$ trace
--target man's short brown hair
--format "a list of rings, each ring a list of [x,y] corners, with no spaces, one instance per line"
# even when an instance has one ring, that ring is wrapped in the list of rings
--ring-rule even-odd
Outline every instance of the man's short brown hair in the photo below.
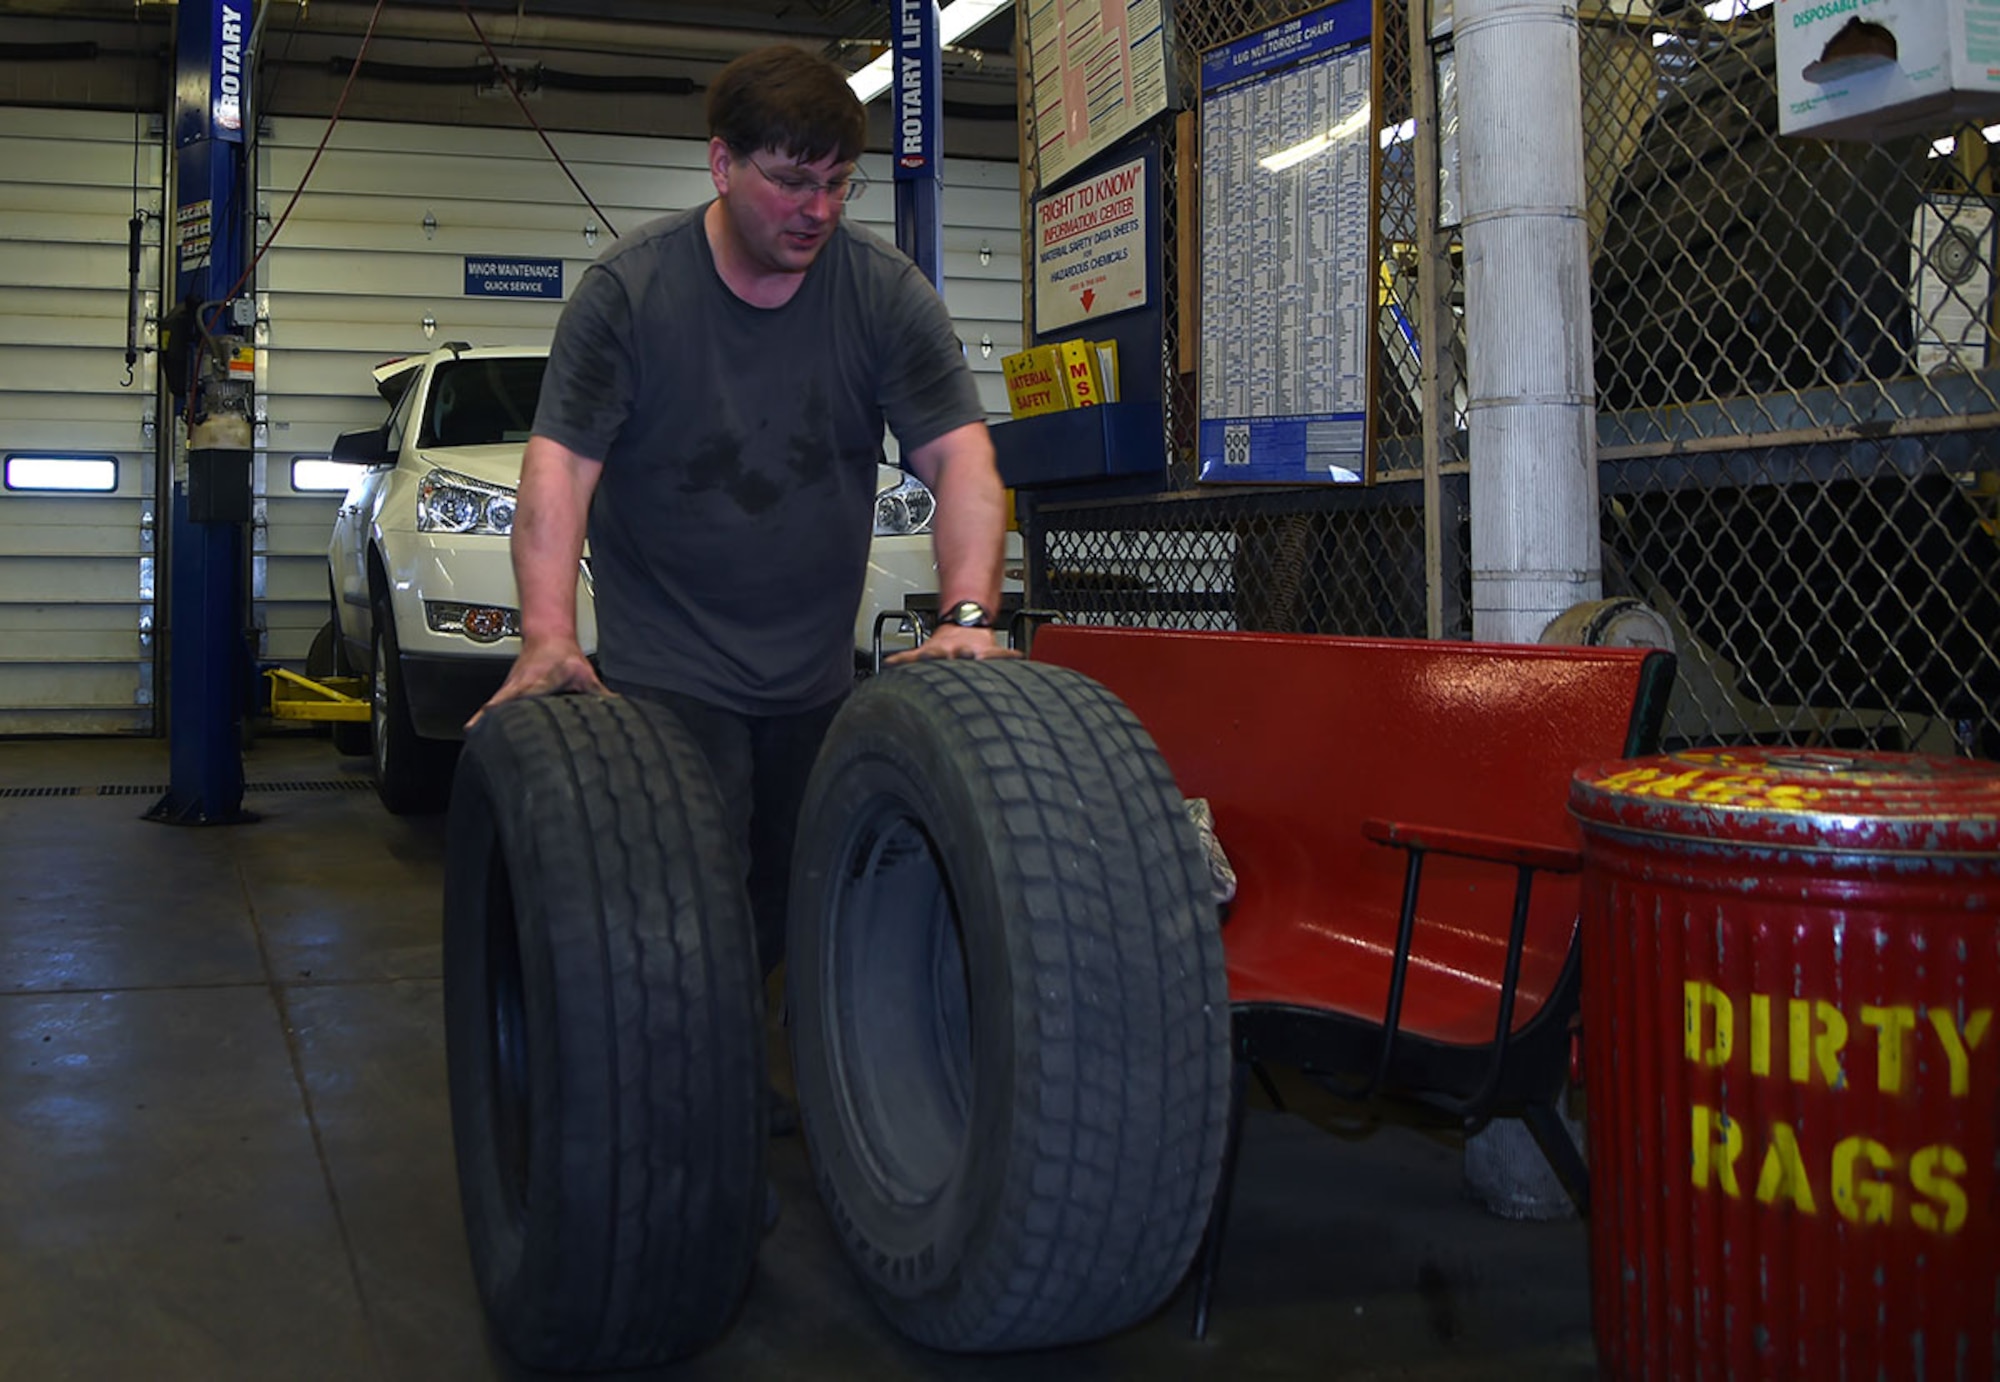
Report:
[[[708,87],[706,111],[711,136],[721,138],[734,153],[747,154],[771,147],[802,163],[814,163],[836,153],[841,162],[854,162],[866,146],[867,122],[866,110],[847,84],[847,74],[833,64],[795,47],[780,45],[754,51],[729,63]]]

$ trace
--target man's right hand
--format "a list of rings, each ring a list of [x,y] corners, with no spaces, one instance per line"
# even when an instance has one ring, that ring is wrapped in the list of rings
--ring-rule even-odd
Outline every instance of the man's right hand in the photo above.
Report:
[[[611,696],[615,694],[605,687],[579,645],[574,640],[555,640],[536,642],[524,641],[523,647],[512,666],[504,683],[467,723],[468,730],[493,706],[518,698],[565,693]]]
[[[588,510],[602,465],[537,434],[524,447],[510,551],[520,597],[521,649],[502,686],[466,724],[469,730],[491,706],[519,698],[567,692],[611,696],[580,648],[576,628],[578,563],[585,544]]]

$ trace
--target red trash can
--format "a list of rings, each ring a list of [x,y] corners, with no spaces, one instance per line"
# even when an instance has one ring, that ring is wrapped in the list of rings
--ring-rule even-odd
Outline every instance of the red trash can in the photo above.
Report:
[[[2000,886],[2000,767],[1990,763],[1878,753],[1749,748],[1690,752],[1583,768],[1572,781],[1571,808],[1584,829],[1582,1015],[1588,1134],[1593,1172],[1591,1240],[1594,1329],[1603,1375],[1626,1379],[1946,1379],[1993,1382],[2000,1370]]]

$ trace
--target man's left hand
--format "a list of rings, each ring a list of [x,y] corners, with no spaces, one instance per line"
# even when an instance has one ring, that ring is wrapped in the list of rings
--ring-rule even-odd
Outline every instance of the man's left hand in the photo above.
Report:
[[[934,631],[928,639],[917,647],[903,651],[885,659],[885,665],[896,665],[922,660],[945,659],[1018,659],[1022,654],[1001,644],[993,629],[946,624]]]

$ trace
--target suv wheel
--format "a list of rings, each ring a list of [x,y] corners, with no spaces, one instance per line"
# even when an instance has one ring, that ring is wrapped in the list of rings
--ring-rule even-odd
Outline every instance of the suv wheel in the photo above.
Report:
[[[447,804],[459,744],[423,738],[416,733],[408,708],[392,614],[385,600],[375,608],[372,654],[370,733],[376,790],[385,808],[398,815],[439,813]]]
[[[316,680],[328,677],[353,678],[356,674],[347,653],[340,626],[338,598],[329,594],[329,619],[316,638],[307,659],[307,675]],[[329,728],[335,751],[344,756],[365,757],[371,753],[371,726],[365,721],[332,721]]]

